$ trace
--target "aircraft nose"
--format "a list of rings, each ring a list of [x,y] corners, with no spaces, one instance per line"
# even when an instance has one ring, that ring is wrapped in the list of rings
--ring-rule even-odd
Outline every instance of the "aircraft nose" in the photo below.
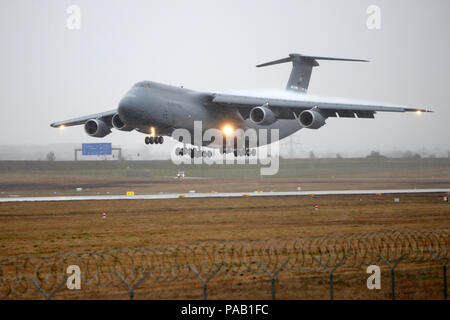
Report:
[[[128,95],[124,97],[123,97],[119,103],[118,110],[119,115],[121,119],[125,120],[127,122],[132,122],[136,116],[137,108],[138,108],[137,99],[132,96]]]

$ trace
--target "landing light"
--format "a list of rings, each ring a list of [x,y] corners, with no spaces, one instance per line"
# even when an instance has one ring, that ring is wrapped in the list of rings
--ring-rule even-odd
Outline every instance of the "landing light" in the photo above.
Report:
[[[65,129],[65,125],[61,125],[58,127],[60,130],[64,130]]]
[[[152,136],[156,136],[156,132],[155,127],[150,127],[150,135]]]
[[[422,111],[421,110],[417,110],[416,113],[417,115],[421,115]]]
[[[226,136],[232,134],[234,130],[232,126],[228,125],[225,125],[222,130],[222,131]]]

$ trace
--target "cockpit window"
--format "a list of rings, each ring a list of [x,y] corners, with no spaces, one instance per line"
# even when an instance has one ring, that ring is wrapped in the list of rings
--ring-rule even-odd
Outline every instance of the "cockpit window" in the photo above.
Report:
[[[137,83],[133,86],[135,88],[140,87],[145,88],[149,88],[151,87],[150,82],[146,81],[141,82]]]

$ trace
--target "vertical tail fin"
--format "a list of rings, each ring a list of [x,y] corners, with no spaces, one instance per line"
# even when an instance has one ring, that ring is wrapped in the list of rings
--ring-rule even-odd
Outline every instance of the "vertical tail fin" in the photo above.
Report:
[[[257,67],[262,67],[277,64],[283,63],[291,61],[293,65],[289,79],[285,90],[291,90],[303,93],[306,93],[308,88],[313,67],[319,66],[318,60],[350,61],[365,62],[369,62],[366,60],[333,58],[327,57],[309,56],[294,53],[289,55],[289,57],[265,63],[257,65]]]

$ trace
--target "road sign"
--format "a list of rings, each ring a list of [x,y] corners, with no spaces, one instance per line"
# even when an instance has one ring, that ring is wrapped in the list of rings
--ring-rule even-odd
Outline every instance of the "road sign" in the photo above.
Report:
[[[111,155],[112,153],[112,144],[110,143],[85,143],[83,144],[82,145],[82,155]]]

